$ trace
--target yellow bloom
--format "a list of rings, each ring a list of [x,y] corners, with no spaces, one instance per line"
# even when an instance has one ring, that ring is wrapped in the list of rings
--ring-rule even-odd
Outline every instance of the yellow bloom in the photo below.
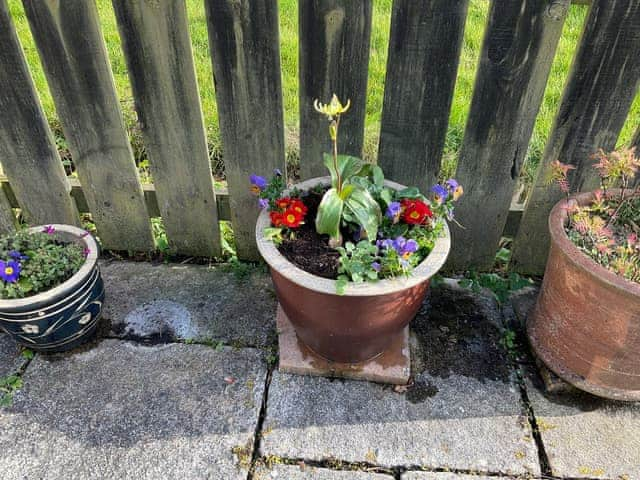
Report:
[[[324,104],[320,103],[318,99],[314,100],[314,106],[315,110],[327,116],[330,121],[333,117],[338,116],[344,113],[349,109],[350,105],[350,100],[347,100],[346,105],[342,105],[335,93],[334,93],[331,100],[329,104]]]

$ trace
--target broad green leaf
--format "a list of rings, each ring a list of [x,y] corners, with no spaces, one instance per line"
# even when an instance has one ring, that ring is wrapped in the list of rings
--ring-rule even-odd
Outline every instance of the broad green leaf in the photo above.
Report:
[[[344,201],[346,201],[353,191],[355,187],[354,185],[348,184],[343,186],[342,190],[340,193],[340,198]]]
[[[387,188],[383,188],[380,192],[380,196],[387,206],[392,202],[392,195],[391,191]]]
[[[339,235],[340,223],[345,202],[340,197],[335,188],[331,188],[325,193],[319,206],[316,218],[316,229],[319,234],[327,234],[336,239]]]
[[[355,189],[345,203],[345,208],[356,218],[358,223],[363,227],[366,232],[369,239],[376,239],[378,228],[382,219],[382,215],[380,207],[367,190],[361,189]]]
[[[396,198],[400,198],[419,199],[426,202],[427,198],[422,195],[417,187],[408,187],[401,190],[396,193]]]
[[[360,171],[363,163],[359,158],[347,155],[337,155],[337,171],[334,165],[334,160],[332,155],[325,153],[323,157],[325,166],[327,167],[331,175],[332,181],[332,186],[335,188],[339,186],[337,184],[339,175],[343,184]]]
[[[341,275],[337,278],[336,283],[336,293],[339,295],[344,295],[347,286],[349,281],[348,277],[344,275]]]
[[[376,186],[380,188],[383,187],[384,181],[384,175],[382,169],[378,166],[373,164],[372,169],[372,173],[373,181]]]

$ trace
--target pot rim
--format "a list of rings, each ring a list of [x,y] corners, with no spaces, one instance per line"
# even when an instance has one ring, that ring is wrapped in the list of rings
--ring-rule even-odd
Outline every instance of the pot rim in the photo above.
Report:
[[[414,269],[408,277],[399,277],[371,282],[355,283],[349,282],[342,296],[371,296],[391,294],[408,289],[426,281],[436,274],[444,264],[449,254],[451,242],[449,229],[445,219],[444,224],[444,234],[436,240],[434,247],[427,257],[418,265]],[[262,233],[264,229],[270,226],[270,221],[268,213],[265,208],[258,216],[256,227],[256,240],[258,248],[262,256],[269,266],[277,271],[287,279],[308,289],[320,293],[337,295],[336,280],[320,277],[307,272],[294,265],[281,254],[271,240],[266,239]],[[321,183],[330,183],[330,176],[311,178],[293,186],[299,189],[306,190]],[[385,186],[398,190],[406,188],[402,185],[385,179]]]
[[[640,297],[640,284],[631,281],[607,269],[582,251],[570,240],[565,231],[564,227],[567,221],[568,217],[565,207],[567,200],[563,199],[556,203],[549,216],[548,221],[548,226],[552,241],[575,266],[587,274],[597,277],[601,283],[612,288],[623,291],[632,296]],[[569,202],[574,202],[583,205],[594,197],[594,192],[583,192],[571,196]]]
[[[46,226],[52,226],[56,232],[60,232],[65,233],[74,237],[90,251],[80,269],[72,276],[62,283],[50,289],[31,296],[17,299],[0,299],[0,310],[5,309],[12,309],[45,302],[62,295],[68,293],[90,273],[96,265],[99,257],[99,248],[97,243],[93,236],[85,230],[75,226],[64,224],[47,224]],[[41,232],[45,225],[41,225],[28,228],[27,231],[34,233]]]

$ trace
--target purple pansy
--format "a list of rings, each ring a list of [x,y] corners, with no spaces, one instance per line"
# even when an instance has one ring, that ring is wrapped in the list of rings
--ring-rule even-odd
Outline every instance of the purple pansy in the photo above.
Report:
[[[455,179],[448,179],[445,183],[450,190],[453,191],[457,188],[458,188],[459,184]]]
[[[377,247],[381,249],[384,248],[393,248],[394,242],[392,239],[381,239],[383,240],[378,240],[376,243]]]
[[[250,183],[261,191],[265,189],[267,185],[267,181],[264,177],[257,175],[254,174],[250,175]]]
[[[0,277],[5,281],[10,283],[14,283],[18,280],[20,273],[21,269],[20,265],[17,261],[13,260],[8,262],[0,261]]]
[[[412,239],[408,239],[408,240],[401,236],[398,236],[393,242],[393,247],[396,251],[401,257],[406,258],[418,250],[418,245],[416,241]]]
[[[375,261],[371,263],[371,268],[377,272],[380,272],[381,268],[381,264],[379,262]]]
[[[401,206],[400,202],[398,202],[394,201],[389,204],[385,213],[386,217],[392,220],[393,220],[395,224],[399,219],[401,212]]]
[[[48,225],[43,228],[42,232],[50,235],[55,233],[55,229],[52,225]]]
[[[261,198],[259,199],[258,200],[258,205],[260,209],[265,209],[268,207],[269,203],[269,202],[267,199]]]
[[[274,175],[278,176],[279,177],[283,176],[282,175],[282,171],[278,168],[277,168],[275,169],[274,170]]]
[[[447,189],[441,185],[440,184],[436,184],[431,189],[434,194],[434,200],[439,204],[443,203],[447,198],[449,193]]]

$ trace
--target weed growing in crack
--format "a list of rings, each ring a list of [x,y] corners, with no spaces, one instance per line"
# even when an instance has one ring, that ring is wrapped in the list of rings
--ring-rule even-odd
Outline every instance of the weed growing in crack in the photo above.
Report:
[[[22,388],[23,384],[23,380],[17,375],[13,374],[5,377],[0,377],[0,407],[7,407],[12,405],[14,393],[18,390]]]

